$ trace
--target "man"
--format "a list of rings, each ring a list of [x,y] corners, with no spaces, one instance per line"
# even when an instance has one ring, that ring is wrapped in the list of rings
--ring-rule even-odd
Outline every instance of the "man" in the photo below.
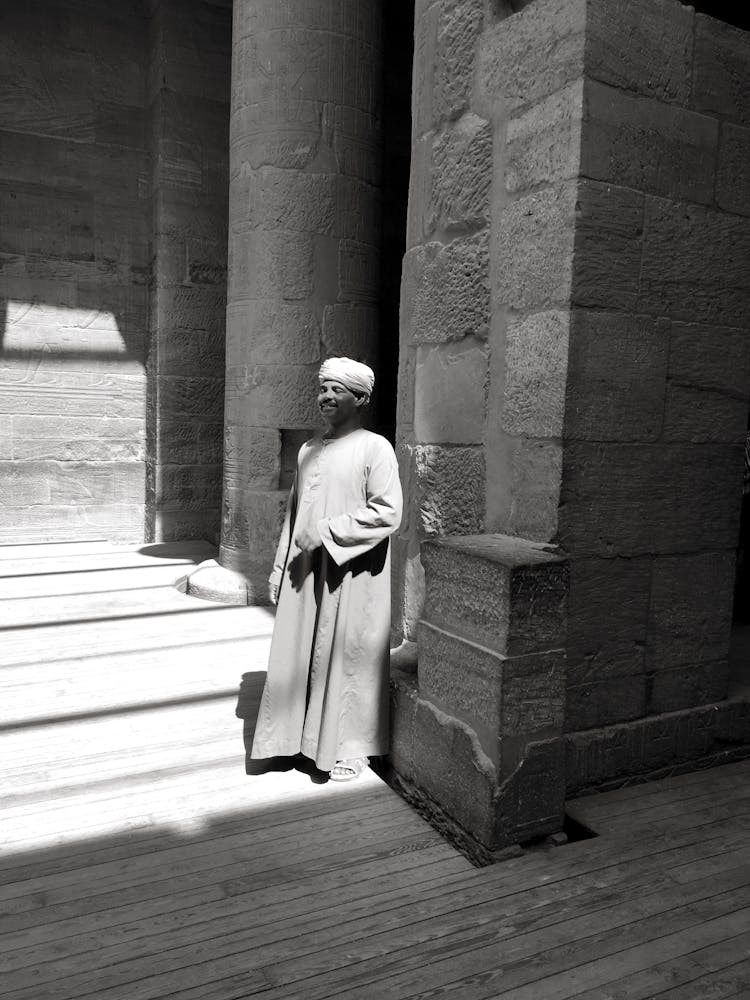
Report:
[[[373,390],[374,374],[368,366],[342,357],[329,359],[320,368],[318,405],[327,429],[302,446],[273,571],[269,581],[269,595],[277,610],[267,676],[259,711],[251,757],[256,758],[302,754],[337,781],[358,778],[369,762],[368,758],[388,751],[388,689],[390,621],[390,567],[389,536],[400,526],[402,498],[395,455],[388,440],[361,427],[361,417]]]

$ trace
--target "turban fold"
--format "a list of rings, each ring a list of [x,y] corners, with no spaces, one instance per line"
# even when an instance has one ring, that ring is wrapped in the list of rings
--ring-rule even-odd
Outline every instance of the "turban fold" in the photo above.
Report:
[[[375,377],[371,368],[364,364],[345,357],[334,357],[326,360],[322,365],[319,371],[319,383],[328,380],[333,380],[343,385],[351,391],[358,394],[363,394],[369,397],[372,393]]]

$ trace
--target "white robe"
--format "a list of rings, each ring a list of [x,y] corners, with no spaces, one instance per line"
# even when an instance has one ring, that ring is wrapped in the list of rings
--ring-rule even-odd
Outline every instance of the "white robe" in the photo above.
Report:
[[[400,526],[402,495],[394,450],[385,438],[361,428],[339,439],[314,438],[302,446],[271,579],[280,589],[266,682],[260,706],[251,756],[258,759],[302,753],[323,770],[329,771],[337,760],[387,753],[390,616],[390,557],[388,537]],[[293,538],[303,525],[317,526],[324,544],[312,553],[302,553]]]

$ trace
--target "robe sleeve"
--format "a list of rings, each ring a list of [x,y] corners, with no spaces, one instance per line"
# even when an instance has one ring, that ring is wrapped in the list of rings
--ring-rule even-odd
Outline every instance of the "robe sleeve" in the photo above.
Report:
[[[323,519],[318,522],[318,529],[324,546],[336,564],[341,565],[372,549],[396,530],[401,522],[403,500],[396,458],[391,445],[382,438],[371,457],[367,471],[365,504],[354,511]]]
[[[281,535],[277,548],[272,571],[269,578],[269,585],[280,587],[290,545],[292,527],[296,511],[296,493],[297,475],[295,479],[289,494]]]

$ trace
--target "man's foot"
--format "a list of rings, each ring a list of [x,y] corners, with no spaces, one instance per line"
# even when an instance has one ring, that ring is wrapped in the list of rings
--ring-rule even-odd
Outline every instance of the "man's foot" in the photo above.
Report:
[[[348,781],[353,780],[360,776],[369,764],[369,759],[366,755],[355,758],[337,761],[330,773],[331,780],[338,781]]]

